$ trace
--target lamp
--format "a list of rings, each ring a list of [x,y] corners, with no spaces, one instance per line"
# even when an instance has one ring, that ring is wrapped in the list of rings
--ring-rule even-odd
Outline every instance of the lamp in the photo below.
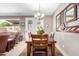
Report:
[[[34,17],[39,20],[41,20],[45,15],[45,14],[40,12],[40,4],[39,2],[39,7],[38,11],[34,14]]]

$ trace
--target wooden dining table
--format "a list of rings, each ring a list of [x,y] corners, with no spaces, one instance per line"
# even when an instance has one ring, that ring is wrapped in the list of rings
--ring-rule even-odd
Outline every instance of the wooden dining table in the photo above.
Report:
[[[51,49],[51,52],[52,56],[55,56],[55,45],[56,41],[49,41],[48,43],[48,47],[52,48]],[[27,56],[30,56],[31,54],[31,49],[32,43],[32,39],[28,39],[30,40],[26,40],[27,46]]]

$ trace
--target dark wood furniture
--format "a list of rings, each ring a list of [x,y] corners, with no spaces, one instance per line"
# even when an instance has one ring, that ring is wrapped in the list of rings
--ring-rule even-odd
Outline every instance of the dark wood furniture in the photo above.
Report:
[[[27,46],[27,56],[30,56],[31,54],[31,44],[32,46],[31,42],[33,41],[28,40],[27,42],[26,40]]]
[[[51,46],[51,50],[52,54],[51,52],[52,56],[53,56],[57,55],[55,53],[55,46],[56,40],[55,42],[54,35],[56,34],[52,33],[51,33],[50,37],[51,41],[50,40]]]
[[[48,54],[48,35],[46,34],[39,34],[37,35],[33,34],[31,35],[32,39],[32,49],[31,49],[32,51],[32,55],[35,56],[47,56]]]
[[[50,40],[52,41],[48,42],[48,45],[51,49],[52,56],[55,55],[55,45],[56,41],[54,40],[55,41]],[[26,41],[27,45],[27,56],[30,56],[31,54],[31,49],[32,43],[32,39],[30,39]],[[52,36],[51,39],[53,39]],[[48,50],[48,52],[49,52],[49,51]]]

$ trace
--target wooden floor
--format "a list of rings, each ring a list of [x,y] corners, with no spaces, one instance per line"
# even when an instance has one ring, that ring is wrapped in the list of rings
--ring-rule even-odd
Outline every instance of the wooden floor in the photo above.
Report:
[[[19,55],[22,56],[27,56],[27,52],[26,54],[27,50],[26,52],[27,48],[23,49],[25,50]],[[57,48],[56,49],[56,56],[63,56]],[[48,51],[49,49],[48,56],[51,56],[51,51],[49,46]]]
[[[23,42],[19,42],[19,43],[15,45],[15,47],[8,52],[6,52],[2,54],[0,54],[0,56],[27,56],[27,43],[26,45],[25,41],[21,41]],[[56,50],[56,56],[62,56],[62,55],[58,50],[57,48]],[[51,56],[51,51],[49,46],[48,50],[49,48],[48,56]]]

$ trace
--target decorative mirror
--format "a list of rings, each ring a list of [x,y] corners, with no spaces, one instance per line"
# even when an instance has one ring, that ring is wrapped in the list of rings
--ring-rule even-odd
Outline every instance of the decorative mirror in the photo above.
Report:
[[[60,14],[61,20],[60,18],[60,23],[63,24],[64,22],[64,12],[63,10]]]
[[[65,9],[62,9],[64,10],[60,12],[56,17],[56,30],[59,31],[73,32],[78,32],[79,34],[79,17],[78,19],[79,12],[78,14],[79,10],[78,12],[79,7],[78,9],[79,5],[79,4],[73,3],[69,4]],[[77,30],[77,28],[78,28],[78,29]]]
[[[61,19],[60,20],[61,26],[61,30],[64,30],[65,28],[65,24],[66,26],[65,21],[65,10],[64,10],[60,13]]]
[[[56,30],[59,31],[59,26],[61,25],[60,20],[60,15],[59,13],[56,17]]]
[[[66,16],[66,21],[67,23],[72,21],[76,20],[77,14],[77,9],[75,4],[69,4],[66,9],[66,13],[64,14],[66,14],[65,18]]]
[[[60,31],[64,30],[65,26],[65,22],[64,18],[65,20],[65,15],[64,10],[56,16],[56,28],[59,32]]]

